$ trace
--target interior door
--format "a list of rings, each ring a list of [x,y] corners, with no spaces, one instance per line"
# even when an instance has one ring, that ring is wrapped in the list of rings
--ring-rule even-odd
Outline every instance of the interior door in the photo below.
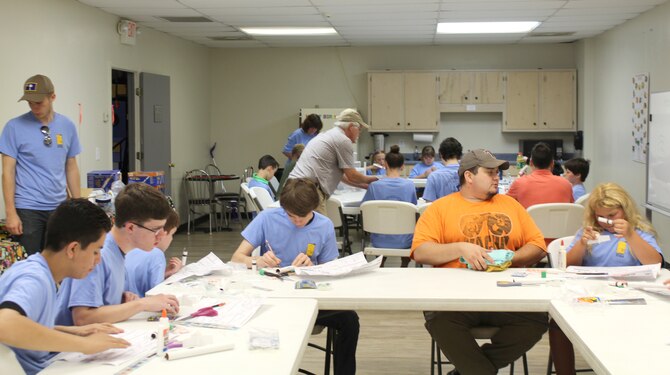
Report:
[[[170,76],[147,73],[140,73],[140,85],[141,89],[140,100],[140,147],[141,151],[140,162],[142,171],[165,171],[166,194],[171,195],[171,135],[170,112]]]

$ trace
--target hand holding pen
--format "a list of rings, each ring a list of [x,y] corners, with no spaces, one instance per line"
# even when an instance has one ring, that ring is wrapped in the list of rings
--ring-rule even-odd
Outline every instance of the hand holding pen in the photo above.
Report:
[[[281,258],[280,260],[274,253],[270,244],[266,239],[265,243],[267,250],[259,259],[261,260],[263,264],[259,264],[259,267],[276,267],[280,266],[281,262]]]

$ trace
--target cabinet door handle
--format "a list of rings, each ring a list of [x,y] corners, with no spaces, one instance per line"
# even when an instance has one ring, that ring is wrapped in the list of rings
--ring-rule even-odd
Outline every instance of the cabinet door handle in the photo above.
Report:
[[[536,126],[537,125],[536,122],[533,122],[533,126]]]
[[[546,122],[543,123],[546,127],[547,123]]]
[[[475,97],[475,100],[478,100],[478,97]]]
[[[400,123],[398,121],[397,126],[400,126]]]
[[[468,100],[468,96],[463,97],[466,99],[464,100]]]
[[[412,125],[408,122],[407,125],[408,126]]]

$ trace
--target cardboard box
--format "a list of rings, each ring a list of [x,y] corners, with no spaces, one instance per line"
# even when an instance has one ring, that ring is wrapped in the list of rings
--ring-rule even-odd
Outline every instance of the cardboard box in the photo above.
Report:
[[[137,183],[144,183],[149,185],[155,187],[163,192],[165,191],[165,178],[164,171],[136,171],[128,173],[128,184]]]
[[[114,169],[116,170],[104,170],[92,171],[87,173],[87,187],[97,189],[101,188],[107,191],[110,189],[113,182],[121,179],[121,175],[120,170]]]

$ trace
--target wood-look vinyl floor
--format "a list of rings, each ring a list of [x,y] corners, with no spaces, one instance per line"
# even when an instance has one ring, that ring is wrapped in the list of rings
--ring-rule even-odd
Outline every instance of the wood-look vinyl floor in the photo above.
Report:
[[[423,325],[424,321],[422,312],[404,311],[358,311],[361,327],[357,353],[357,373],[365,375],[385,375],[430,374],[430,337]],[[185,227],[176,234],[172,244],[166,255],[180,257],[183,248],[187,248],[189,261],[195,261],[212,251],[224,261],[228,261],[241,241],[241,224],[232,222],[232,232],[216,232],[211,235],[206,230],[207,222],[198,223],[198,231],[192,231],[191,236],[187,235]],[[542,340],[527,353],[530,374],[545,374],[549,350],[548,338],[546,333]],[[307,347],[300,367],[316,374],[322,374],[324,365],[324,353],[316,349]],[[354,252],[360,251],[360,234],[355,230],[351,230]],[[320,345],[325,345],[325,332],[312,336],[310,341]],[[399,259],[389,259],[386,263],[386,267],[396,267],[400,264]],[[589,368],[577,352],[577,368]],[[523,374],[520,359],[515,366],[515,374]],[[445,364],[442,370],[444,374],[454,367]],[[509,374],[509,368],[500,369],[500,374]]]

